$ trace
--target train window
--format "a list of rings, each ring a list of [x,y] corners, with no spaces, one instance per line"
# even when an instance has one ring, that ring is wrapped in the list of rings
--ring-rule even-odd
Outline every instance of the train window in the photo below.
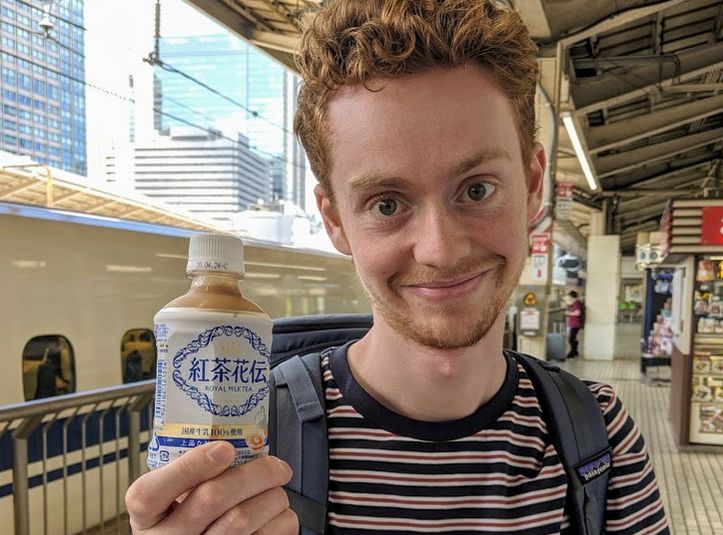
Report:
[[[62,335],[43,335],[32,338],[25,346],[22,357],[23,375],[23,383],[25,400],[40,399],[68,393],[76,391],[76,385],[74,351],[70,341]]]
[[[138,328],[129,330],[123,336],[121,343],[121,372],[124,383],[128,383],[153,378],[155,377],[156,367],[156,347],[154,333],[148,329]]]

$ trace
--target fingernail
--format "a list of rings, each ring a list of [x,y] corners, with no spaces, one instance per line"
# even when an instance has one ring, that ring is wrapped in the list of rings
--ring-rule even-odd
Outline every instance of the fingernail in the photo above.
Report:
[[[207,455],[211,460],[220,465],[229,465],[233,461],[235,454],[234,450],[229,447],[226,442],[218,442],[211,445],[207,451]]]

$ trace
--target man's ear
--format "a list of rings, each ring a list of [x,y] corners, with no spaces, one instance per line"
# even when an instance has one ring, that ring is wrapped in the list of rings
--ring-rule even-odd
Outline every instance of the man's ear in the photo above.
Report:
[[[533,146],[531,152],[531,156],[528,168],[527,189],[527,217],[528,225],[536,217],[539,212],[541,205],[544,186],[544,180],[546,165],[546,157],[544,148],[541,144],[536,142]]]
[[[351,249],[345,233],[336,207],[325,189],[321,184],[317,184],[314,189],[317,206],[322,217],[326,231],[332,243],[337,250],[343,254],[351,255]]]

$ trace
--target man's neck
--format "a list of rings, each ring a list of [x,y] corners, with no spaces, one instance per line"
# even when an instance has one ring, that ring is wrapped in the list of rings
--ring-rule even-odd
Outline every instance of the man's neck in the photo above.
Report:
[[[442,350],[421,346],[399,334],[376,316],[374,325],[367,335],[349,348],[348,359],[351,372],[358,383],[373,397],[387,408],[407,417],[424,421],[453,421],[468,416],[492,398],[500,389],[504,381],[507,364],[502,352],[504,327],[503,313],[484,338],[474,345],[467,348],[451,350]]]

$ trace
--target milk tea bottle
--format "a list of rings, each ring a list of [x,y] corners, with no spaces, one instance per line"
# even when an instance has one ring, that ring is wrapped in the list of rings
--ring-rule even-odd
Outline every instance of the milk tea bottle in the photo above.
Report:
[[[154,319],[158,355],[153,436],[148,448],[148,466],[153,470],[177,458],[190,448],[215,440],[227,440],[236,447],[235,464],[242,463],[268,452],[267,433],[272,322],[265,312],[242,295],[238,284],[244,279],[243,242],[238,238],[220,234],[200,234],[191,236],[187,271],[192,283],[189,292],[173,300],[158,312]]]

